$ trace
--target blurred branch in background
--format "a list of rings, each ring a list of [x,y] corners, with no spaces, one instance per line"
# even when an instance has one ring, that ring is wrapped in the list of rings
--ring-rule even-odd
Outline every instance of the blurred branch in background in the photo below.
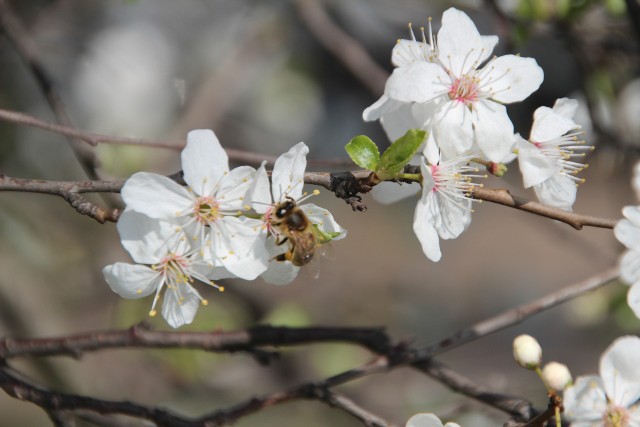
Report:
[[[530,402],[520,398],[500,394],[478,384],[433,358],[434,354],[440,353],[523,321],[532,316],[611,282],[618,274],[618,269],[611,269],[574,285],[562,289],[535,301],[510,310],[476,325],[458,332],[434,345],[414,349],[406,342],[393,343],[382,328],[321,327],[297,328],[258,326],[244,331],[228,332],[175,332],[153,331],[142,325],[119,331],[99,331],[65,337],[34,339],[4,338],[0,343],[0,386],[10,395],[32,402],[48,411],[90,410],[103,414],[123,414],[153,421],[159,425],[176,426],[203,426],[232,424],[241,418],[272,406],[297,400],[316,400],[345,411],[369,426],[391,426],[392,424],[370,413],[347,398],[329,389],[372,374],[385,373],[404,366],[411,366],[425,373],[453,390],[507,413],[517,421],[525,423],[534,420],[539,413]],[[227,409],[220,410],[193,420],[181,417],[170,412],[129,402],[113,402],[51,391],[27,380],[7,364],[8,359],[20,357],[67,356],[80,358],[87,352],[118,348],[181,348],[198,349],[209,352],[248,352],[262,364],[272,363],[277,355],[271,348],[299,346],[323,342],[337,342],[365,347],[378,356],[369,362],[320,381],[309,382],[287,390],[253,398]]]

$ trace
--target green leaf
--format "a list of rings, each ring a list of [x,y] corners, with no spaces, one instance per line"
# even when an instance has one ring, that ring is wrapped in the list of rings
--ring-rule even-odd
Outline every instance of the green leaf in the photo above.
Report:
[[[353,138],[346,144],[345,149],[348,154],[355,164],[363,168],[369,170],[374,171],[377,169],[380,158],[380,154],[377,146],[370,138],[364,135],[360,135]]]
[[[393,174],[401,172],[406,164],[410,161],[422,143],[426,138],[427,132],[423,130],[409,129],[406,134],[394,142],[383,154],[378,165],[376,172],[379,176],[382,175]]]
[[[340,232],[325,232],[320,229],[317,224],[313,224],[314,232],[315,235],[318,242],[318,243],[322,244],[326,243],[330,241],[341,234]]]

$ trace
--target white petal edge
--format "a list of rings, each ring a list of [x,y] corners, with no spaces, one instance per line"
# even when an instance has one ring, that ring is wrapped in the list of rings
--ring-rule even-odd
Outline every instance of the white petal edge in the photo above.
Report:
[[[283,154],[276,159],[271,177],[273,200],[277,203],[283,200],[287,196],[297,200],[302,196],[302,191],[304,183],[304,174],[307,162],[306,157],[309,151],[304,142],[300,142],[291,148],[288,152]]]
[[[539,88],[544,79],[544,73],[542,69],[533,58],[524,58],[514,55],[505,55],[489,61],[478,73],[481,75],[481,90],[491,93],[491,98],[502,103],[511,103],[521,101],[526,98]]]
[[[182,288],[182,299],[179,299],[177,292],[170,290],[165,291],[163,297],[162,316],[172,328],[178,328],[186,324],[192,323],[200,304],[200,300],[196,294],[191,291],[190,286]]]
[[[153,218],[165,218],[169,219],[176,218],[178,214],[183,213],[193,206],[195,198],[188,190],[169,178],[158,174],[143,172],[138,172],[131,176],[125,183],[121,191],[122,197],[128,209],[147,215]]]
[[[640,370],[638,370],[638,355],[640,355],[640,338],[633,336],[625,336],[615,340],[612,344],[603,354],[600,361],[600,373],[607,396],[616,404],[621,406],[627,408],[637,401],[640,397]]]
[[[135,299],[145,297],[156,291],[158,287],[162,284],[163,279],[161,274],[146,266],[118,262],[114,264],[106,266],[103,270],[103,274],[107,283],[113,291],[122,297],[128,299]]]
[[[443,13],[442,20],[442,26],[437,35],[437,39],[438,55],[440,60],[456,77],[460,77],[479,66],[483,60],[487,58],[491,53],[485,50],[491,45],[484,40],[480,35],[475,25],[468,15],[461,11],[454,8],[449,8]]]
[[[217,186],[223,175],[229,170],[228,163],[228,157],[221,145],[218,139],[212,131],[207,129],[200,129],[190,131],[187,136],[187,143],[181,154],[184,177],[185,182],[199,195],[203,196],[210,195]]]

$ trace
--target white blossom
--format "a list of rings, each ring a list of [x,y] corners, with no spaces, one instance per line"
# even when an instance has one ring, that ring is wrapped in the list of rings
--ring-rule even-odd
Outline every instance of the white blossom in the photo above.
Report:
[[[395,68],[385,87],[385,96],[364,112],[364,120],[374,120],[396,111],[408,103],[415,103],[411,107],[413,115],[410,121],[424,121],[423,128],[433,131],[443,153],[448,157],[460,156],[477,147],[488,160],[499,163],[509,157],[514,145],[513,126],[503,105],[523,100],[539,87],[543,79],[543,71],[533,59],[510,55],[490,59],[483,67],[479,68],[490,56],[497,41],[497,37],[482,37],[468,15],[451,7],[443,15],[441,28],[437,36],[437,47],[431,46],[432,50],[426,60],[416,60],[404,61],[402,66]],[[433,103],[433,114],[415,114],[416,105]]]
[[[200,303],[207,304],[192,284],[197,280],[223,290],[211,280],[226,277],[226,271],[221,268],[215,268],[201,258],[198,249],[191,246],[190,241],[183,233],[176,233],[175,224],[150,218],[126,209],[119,219],[117,226],[123,245],[137,264],[131,264],[119,262],[105,267],[103,271],[105,279],[113,291],[125,298],[132,299],[145,297],[155,292],[150,313],[151,317],[156,314],[156,307],[164,288],[162,315],[169,325],[175,328],[191,323]]]
[[[640,318],[640,206],[626,206],[622,211],[625,218],[621,219],[614,228],[614,234],[619,241],[625,245],[628,249],[620,259],[620,276],[623,281],[631,286],[627,296],[627,300],[628,304],[638,318]]]
[[[237,277],[252,280],[266,270],[268,258],[263,246],[259,244],[261,221],[238,214],[249,208],[245,199],[255,175],[253,168],[244,165],[229,171],[227,155],[211,130],[195,130],[188,133],[186,146],[182,153],[182,165],[187,188],[164,176],[145,172],[136,173],[128,179],[122,190],[122,196],[128,208],[154,218],[175,221],[202,249],[206,258],[217,266],[223,266]]]
[[[431,413],[421,413],[413,416],[409,419],[405,427],[460,427],[460,425],[456,423],[450,422],[446,423],[444,426],[441,420],[435,415]]]
[[[588,376],[578,377],[575,383],[564,391],[564,399],[565,415],[571,422],[571,427],[635,427],[640,426],[640,413],[637,402],[640,397],[640,369],[638,369],[638,356],[640,352],[640,338],[633,336],[626,336],[618,339],[604,352],[600,360],[600,376]]]
[[[260,275],[267,283],[276,284],[287,284],[297,277],[300,267],[287,260],[279,261],[275,259],[289,248],[290,242],[278,246],[275,241],[281,241],[284,236],[282,230],[272,226],[272,218],[275,208],[281,203],[287,200],[292,200],[297,204],[307,197],[303,192],[306,157],[309,150],[303,141],[294,146],[286,153],[276,159],[271,176],[271,184],[269,184],[269,178],[266,172],[264,163],[257,171],[255,180],[250,195],[254,210],[262,215],[262,229],[269,261],[267,270]],[[326,233],[340,233],[332,239],[338,240],[346,237],[346,232],[334,219],[329,211],[308,202],[298,206],[310,221],[317,226],[320,231]],[[315,232],[312,228],[309,232]]]
[[[480,185],[470,181],[478,169],[469,165],[470,155],[446,160],[442,159],[434,142],[428,141],[424,151],[425,156],[422,160],[420,165],[422,178],[422,195],[417,204],[414,216],[413,229],[421,244],[425,255],[432,261],[439,261],[441,257],[439,239],[452,239],[458,237],[470,224],[472,211],[471,207],[472,201],[469,193],[473,186]]]
[[[586,166],[572,160],[578,157],[583,157],[585,153],[575,153],[593,148],[583,145],[584,141],[578,140],[580,126],[574,122],[573,118],[578,108],[578,101],[571,99],[563,98],[557,100],[553,108],[541,107],[535,110],[529,142],[518,136],[519,165],[523,178],[525,188],[533,187],[540,201],[551,206],[570,211],[575,200],[577,184],[584,181],[574,176]]]

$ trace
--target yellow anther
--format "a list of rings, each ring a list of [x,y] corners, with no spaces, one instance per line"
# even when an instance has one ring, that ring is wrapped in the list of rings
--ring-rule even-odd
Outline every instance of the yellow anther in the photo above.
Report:
[[[202,304],[205,306],[209,305],[208,304],[208,301],[206,300],[202,300]]]
[[[220,291],[218,292],[224,292],[225,290],[226,289],[222,286],[219,286],[218,290]]]
[[[149,312],[149,316],[151,317],[155,317],[157,313],[156,310],[152,310]]]
[[[246,210],[250,210],[251,208],[251,206],[249,205],[245,205],[242,207]]]
[[[317,196],[318,195],[320,194],[320,191],[316,189],[314,191],[313,189],[313,194]]]

